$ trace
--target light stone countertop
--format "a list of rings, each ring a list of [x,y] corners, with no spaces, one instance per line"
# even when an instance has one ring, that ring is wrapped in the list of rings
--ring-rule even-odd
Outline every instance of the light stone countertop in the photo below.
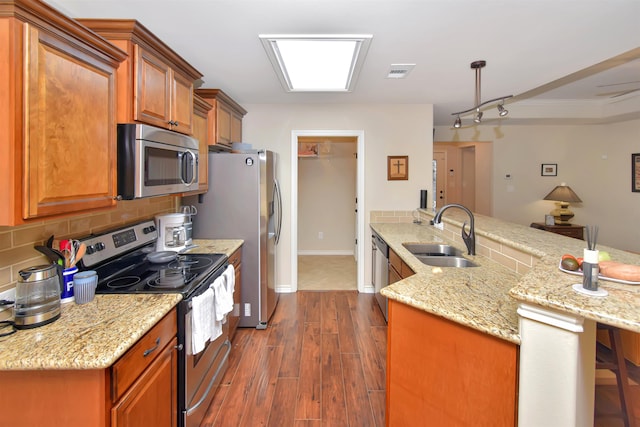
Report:
[[[382,289],[381,293],[385,296],[419,309],[451,320],[508,341],[519,344],[518,321],[516,312],[517,302],[508,295],[509,291],[518,280],[518,275],[496,262],[484,257],[467,255],[465,247],[445,239],[431,226],[402,223],[378,223],[370,225],[416,274]],[[464,257],[476,262],[480,267],[458,268],[435,268],[424,264],[409,252],[401,243],[435,242],[451,244],[464,251]]]
[[[568,313],[640,333],[640,285],[621,284],[600,279],[599,286],[610,294],[605,297],[593,297],[580,294],[572,289],[572,284],[581,283],[581,277],[561,272],[558,267],[562,254],[570,253],[580,257],[587,242],[476,214],[474,221],[477,239],[490,239],[499,244],[531,255],[537,259],[534,265],[526,274],[520,275],[481,255],[471,256],[464,254],[482,267],[454,269],[449,268],[442,274],[432,273],[432,268],[423,264],[401,245],[405,242],[430,242],[443,241],[465,250],[462,244],[447,240],[425,220],[422,225],[397,223],[371,224],[372,228],[382,236],[390,246],[417,274],[387,287],[381,292],[387,297],[515,343],[519,343],[517,307],[518,302],[526,302]],[[640,265],[640,256],[625,251],[599,245],[597,249],[609,252],[613,260],[628,264]],[[458,226],[468,219],[467,215],[459,209],[448,209],[443,216],[443,222]],[[422,210],[423,214],[433,216],[433,212]]]
[[[175,306],[183,297],[178,294],[98,294],[90,303],[78,305],[73,302],[62,304],[61,317],[50,324],[27,330],[20,330],[9,336],[0,338],[0,370],[51,370],[104,369],[109,367],[131,347]],[[243,244],[243,240],[197,240],[193,243],[199,246],[190,252],[199,253],[223,253],[229,256]]]

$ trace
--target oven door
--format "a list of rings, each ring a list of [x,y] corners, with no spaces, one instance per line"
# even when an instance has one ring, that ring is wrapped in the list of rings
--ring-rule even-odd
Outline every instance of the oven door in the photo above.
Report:
[[[182,427],[198,427],[201,423],[228,366],[228,359],[231,348],[231,344],[228,339],[228,323],[223,324],[223,334],[212,342],[208,342],[204,350],[196,355],[192,355],[191,330],[191,309],[185,317],[185,344],[183,348],[185,356],[184,363],[184,394],[181,398],[182,422]]]

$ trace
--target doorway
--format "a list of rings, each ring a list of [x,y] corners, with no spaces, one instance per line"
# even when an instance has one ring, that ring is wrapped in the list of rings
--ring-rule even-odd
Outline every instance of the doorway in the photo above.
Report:
[[[493,145],[491,141],[480,141],[478,142],[434,142],[433,149],[436,172],[435,186],[437,207],[441,207],[446,204],[455,203],[462,204],[476,213],[492,217],[493,211]]]
[[[364,206],[364,131],[347,131],[307,130],[305,131],[292,131],[291,138],[291,186],[292,190],[291,199],[291,263],[291,292],[298,291],[298,269],[299,237],[301,233],[300,224],[304,223],[299,216],[299,200],[308,194],[301,195],[299,188],[299,177],[300,171],[298,154],[301,143],[312,143],[314,139],[338,140],[348,138],[356,142],[356,168],[355,191],[357,203],[355,210],[355,232],[350,234],[355,236],[355,242],[364,242],[364,209],[359,209],[357,205]],[[356,244],[353,252],[356,262],[356,282],[358,291],[364,292],[364,263],[356,261],[364,259],[364,245]],[[326,146],[319,145],[315,147],[306,145],[303,150],[310,156],[320,155],[323,149],[327,150]],[[321,231],[315,230],[314,235],[319,239]],[[332,142],[329,147],[333,146]]]

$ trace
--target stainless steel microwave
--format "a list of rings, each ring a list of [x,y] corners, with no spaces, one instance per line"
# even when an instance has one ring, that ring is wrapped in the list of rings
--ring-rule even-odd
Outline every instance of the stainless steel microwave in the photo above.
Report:
[[[117,164],[118,196],[122,199],[131,199],[180,193],[195,190],[198,186],[198,151],[199,145],[198,140],[186,135],[152,126],[140,124],[117,124]]]

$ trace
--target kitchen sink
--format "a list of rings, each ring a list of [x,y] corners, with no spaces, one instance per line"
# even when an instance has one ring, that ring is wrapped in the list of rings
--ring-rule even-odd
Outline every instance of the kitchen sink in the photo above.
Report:
[[[418,257],[422,256],[431,257],[459,257],[462,255],[462,251],[457,248],[450,245],[433,243],[403,243],[403,245],[409,252]]]
[[[439,267],[453,267],[458,268],[477,267],[477,264],[463,257],[457,256],[430,256],[416,255],[417,258],[423,263],[430,266]]]

